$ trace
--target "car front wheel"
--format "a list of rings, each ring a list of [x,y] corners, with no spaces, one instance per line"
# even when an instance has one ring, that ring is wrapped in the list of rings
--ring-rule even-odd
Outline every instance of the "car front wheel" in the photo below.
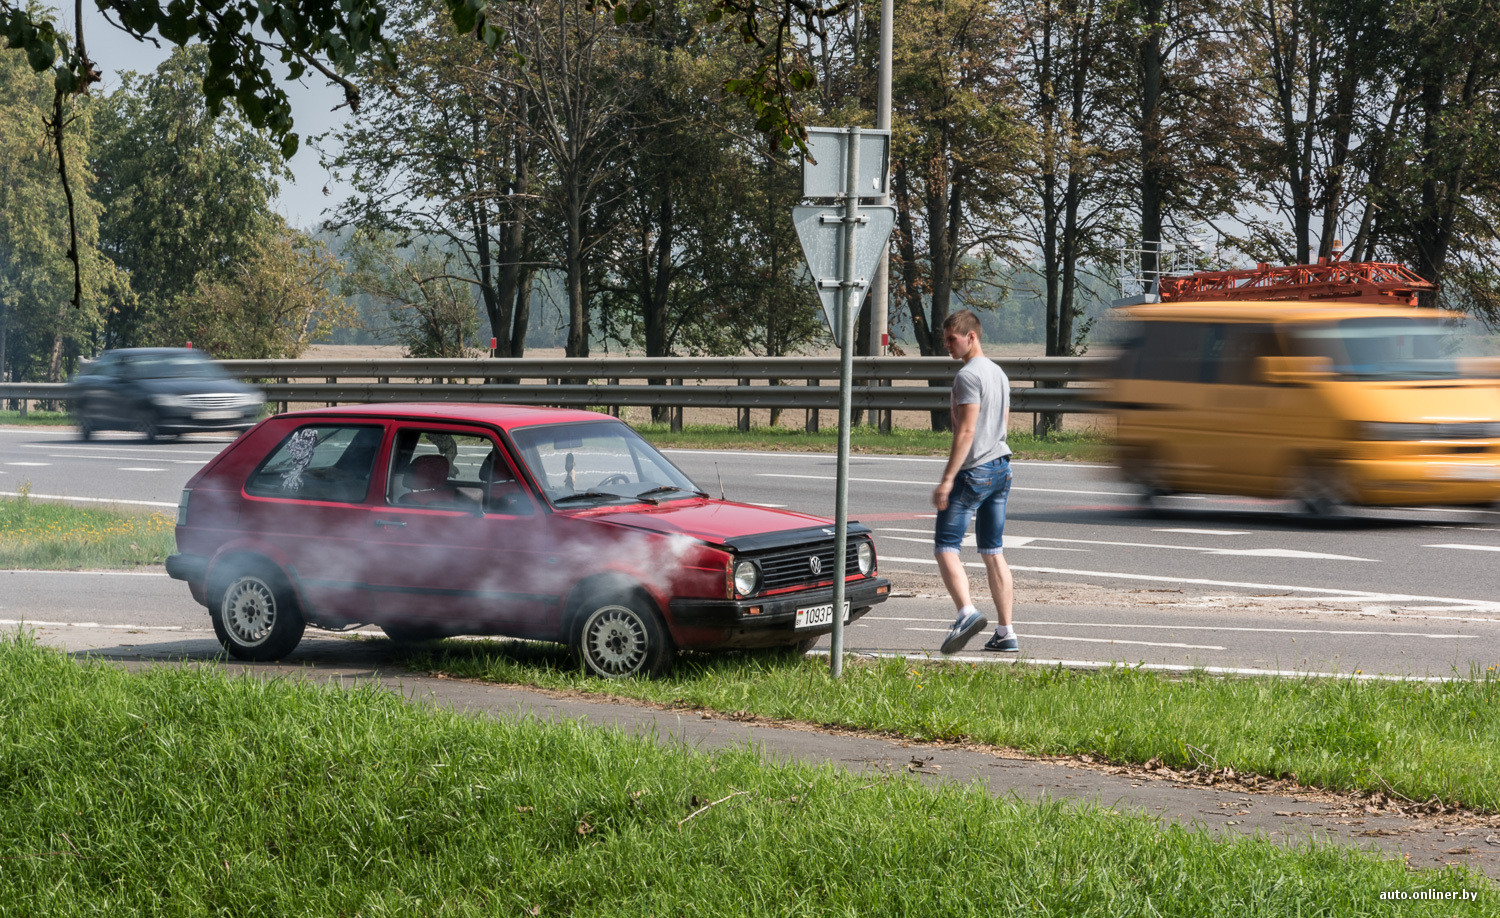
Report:
[[[663,624],[646,602],[638,597],[616,597],[587,604],[573,641],[574,652],[587,673],[606,678],[622,678],[639,675],[655,676],[665,671],[673,658],[674,648]]]
[[[295,649],[305,631],[305,623],[290,589],[279,574],[260,567],[243,569],[232,576],[211,612],[211,619],[217,637],[227,652],[238,659],[263,662],[279,660]]]

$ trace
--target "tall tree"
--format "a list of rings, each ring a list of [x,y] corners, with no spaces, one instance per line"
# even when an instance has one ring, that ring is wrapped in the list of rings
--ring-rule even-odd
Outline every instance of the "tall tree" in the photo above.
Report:
[[[80,245],[81,276],[89,304],[82,310],[72,310],[73,272],[67,253],[70,245],[66,201],[57,177],[59,162],[43,124],[54,112],[54,99],[50,82],[13,55],[0,55],[0,378],[58,381],[79,352],[89,352],[101,320],[97,306],[100,292],[110,291],[122,300],[128,298],[128,284],[96,250],[99,207],[92,196],[83,161],[91,135],[92,106],[68,106],[67,117],[74,120],[67,136],[68,167],[75,196]]]
[[[1015,239],[1002,210],[1013,197],[1022,144],[1015,83],[1009,72],[1011,20],[988,0],[907,0],[895,13],[905,26],[895,38],[893,56],[893,98],[900,101],[893,112],[893,199],[899,212],[891,246],[899,301],[911,317],[921,354],[943,354],[941,327],[955,298],[972,279],[966,259],[975,251],[998,251]]]
[[[208,70],[208,52],[202,47],[177,51],[151,75],[126,74],[120,88],[101,101],[97,115],[97,142],[90,151],[90,163],[99,179],[95,193],[102,207],[99,236],[102,252],[128,274],[139,302],[113,304],[105,334],[110,347],[160,342],[143,339],[142,328],[146,316],[171,309],[176,298],[195,287],[204,272],[223,272],[251,259],[263,239],[276,231],[270,202],[289,173],[275,143],[231,112],[216,119],[204,102],[202,83]]]
[[[405,36],[394,48],[396,67],[373,66],[359,76],[365,89],[365,106],[340,132],[340,152],[328,165],[353,184],[358,194],[341,208],[334,222],[388,230],[406,238],[441,239],[482,302],[499,355],[519,357],[524,353],[536,245],[529,218],[534,202],[540,148],[532,135],[526,98],[508,82],[520,63],[454,32],[438,0],[416,0],[393,5],[392,11]]]
[[[1236,8],[1223,0],[1122,0],[1113,7],[1122,52],[1134,60],[1129,80],[1118,89],[1122,114],[1137,143],[1139,233],[1143,248],[1140,267],[1143,277],[1154,277],[1159,267],[1152,245],[1166,242],[1170,226],[1182,227],[1229,212],[1241,188],[1239,150],[1245,143],[1245,71],[1230,26]]]

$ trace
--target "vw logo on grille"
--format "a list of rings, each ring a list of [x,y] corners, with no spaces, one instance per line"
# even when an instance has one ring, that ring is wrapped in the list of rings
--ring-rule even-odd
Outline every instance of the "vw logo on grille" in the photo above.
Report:
[[[809,559],[809,565],[812,575],[820,575],[822,571],[822,564],[821,559],[817,556],[811,556]]]

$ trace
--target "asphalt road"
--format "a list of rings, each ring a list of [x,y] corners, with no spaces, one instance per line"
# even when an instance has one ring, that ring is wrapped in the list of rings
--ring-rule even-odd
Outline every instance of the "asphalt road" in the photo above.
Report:
[[[1362,511],[1338,522],[1308,522],[1280,502],[1176,497],[1155,517],[1138,511],[1130,489],[1113,478],[1107,466],[1020,461],[1009,505],[1006,553],[1017,575],[1017,623],[1025,660],[1087,664],[1118,662],[1168,668],[1201,666],[1236,671],[1320,672],[1438,678],[1467,675],[1500,663],[1500,512],[1445,510]],[[942,464],[940,458],[855,456],[851,461],[850,514],[875,530],[882,572],[893,580],[898,594],[848,630],[846,649],[869,653],[933,654],[953,614],[932,561],[930,490]],[[215,653],[205,613],[163,574],[0,573],[0,626],[26,619],[46,637],[70,648],[129,647],[142,655]],[[84,444],[68,429],[0,428],[0,494],[15,493],[23,482],[38,496],[168,510],[189,476],[230,441],[205,434],[157,445],[119,434]],[[832,516],[835,460],[827,455],[671,450],[668,455],[707,491],[734,499]],[[338,637],[311,634],[298,654],[338,657]],[[1017,658],[978,652],[979,639],[959,659],[1000,662]],[[982,589],[977,554],[965,553]]]

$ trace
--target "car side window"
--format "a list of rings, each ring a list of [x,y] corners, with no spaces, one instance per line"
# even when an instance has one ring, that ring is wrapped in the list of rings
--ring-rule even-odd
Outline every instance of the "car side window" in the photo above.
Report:
[[[384,429],[376,426],[333,425],[319,424],[303,426],[291,432],[251,475],[246,485],[246,492],[255,496],[357,503],[364,500],[368,492]]]
[[[404,428],[397,432],[386,488],[387,502],[393,505],[450,509],[473,510],[481,505],[485,488],[491,482],[512,478],[509,467],[497,454],[495,442],[483,434],[413,428]]]

